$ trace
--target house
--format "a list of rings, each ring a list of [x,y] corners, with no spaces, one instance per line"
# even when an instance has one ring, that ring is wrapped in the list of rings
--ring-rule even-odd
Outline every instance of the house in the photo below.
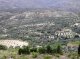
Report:
[[[63,29],[60,31],[56,31],[55,34],[56,36],[63,37],[70,38],[74,37],[74,32],[70,29]]]

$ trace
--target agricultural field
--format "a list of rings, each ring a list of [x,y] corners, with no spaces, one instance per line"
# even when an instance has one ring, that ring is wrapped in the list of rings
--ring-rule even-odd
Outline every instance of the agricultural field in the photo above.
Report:
[[[14,40],[16,39],[5,39],[7,40],[2,39],[1,41],[0,39],[0,45],[4,45],[8,47],[8,48],[11,47],[15,48],[15,47],[19,46],[20,47],[24,46],[28,46],[28,42],[25,41],[25,42],[19,39]]]

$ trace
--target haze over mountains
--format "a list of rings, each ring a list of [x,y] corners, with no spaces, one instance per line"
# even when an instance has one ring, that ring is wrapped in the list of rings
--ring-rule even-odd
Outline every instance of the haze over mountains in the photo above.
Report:
[[[79,10],[80,8],[80,0],[0,0],[0,9],[10,9],[23,8],[56,8],[66,10],[74,10],[72,11],[76,10]]]

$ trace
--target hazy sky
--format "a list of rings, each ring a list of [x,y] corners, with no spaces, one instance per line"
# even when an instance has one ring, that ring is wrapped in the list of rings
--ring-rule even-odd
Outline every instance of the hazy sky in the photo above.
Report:
[[[0,7],[6,7],[4,6],[9,7],[17,7],[26,8],[24,7],[28,8],[26,7],[31,8],[47,8],[54,7],[67,8],[80,8],[80,0],[0,0]]]

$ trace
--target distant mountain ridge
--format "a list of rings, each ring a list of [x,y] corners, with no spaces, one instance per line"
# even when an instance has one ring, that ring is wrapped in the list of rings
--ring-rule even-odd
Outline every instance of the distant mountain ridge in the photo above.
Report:
[[[80,6],[80,0],[0,0],[0,9],[10,9],[23,8],[56,8],[64,10],[74,10],[72,11],[78,10],[79,12]]]

